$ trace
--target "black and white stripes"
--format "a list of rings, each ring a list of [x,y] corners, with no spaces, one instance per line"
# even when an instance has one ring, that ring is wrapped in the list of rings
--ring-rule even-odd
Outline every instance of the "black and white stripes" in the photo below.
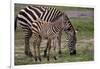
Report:
[[[38,19],[39,18],[42,20],[47,21],[48,23],[48,21],[52,22],[62,15],[62,12],[58,10],[57,9],[52,7],[53,8],[48,7],[34,6],[26,6],[25,8],[21,10],[17,16],[17,21],[19,21],[19,22],[22,27],[22,28],[26,29],[24,28],[29,28],[29,30],[32,26],[32,23],[33,21]]]
[[[38,33],[36,34],[40,35],[44,36],[45,39],[46,37],[50,38],[56,34],[60,32],[58,31],[60,31],[64,28],[63,27],[61,22],[55,23],[57,22],[48,22],[40,19],[36,19],[38,20],[33,21],[32,26],[32,33]],[[34,32],[34,30],[35,30],[35,31]],[[45,35],[43,35],[43,34],[44,34]]]
[[[49,21],[53,22],[55,20],[62,15],[62,14],[63,13],[55,8],[46,8],[45,12],[43,14],[40,18],[41,19],[48,22]]]
[[[62,15],[62,12],[58,10],[57,9],[52,7],[53,8],[46,7],[48,8],[37,6],[28,6],[26,7],[19,12],[18,17],[18,18],[22,18],[22,19],[27,20],[23,22],[26,22],[27,21],[27,23],[32,23],[32,21],[37,20],[35,19],[39,18],[43,20],[49,22],[47,21],[51,21],[51,22],[55,20],[55,19],[61,15]],[[19,20],[20,20],[20,19],[19,19]]]

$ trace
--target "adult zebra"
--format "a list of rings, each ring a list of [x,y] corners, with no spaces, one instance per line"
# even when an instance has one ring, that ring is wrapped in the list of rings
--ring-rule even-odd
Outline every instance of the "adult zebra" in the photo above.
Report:
[[[20,11],[15,20],[15,30],[17,26],[16,24],[19,23],[21,26],[23,30],[24,32],[25,30],[25,54],[28,55],[32,55],[30,52],[29,44],[29,40],[32,35],[31,27],[33,27],[32,24],[34,21],[35,20],[37,20],[39,18],[44,21],[55,22],[56,19],[57,21],[59,17],[62,17],[62,14],[64,17],[65,13],[64,15],[63,12],[60,11],[55,8],[51,7],[53,8],[49,7],[46,7],[36,6],[28,6],[26,7]],[[71,23],[68,18],[66,15],[65,19],[66,18],[65,20],[67,21],[65,21],[67,28],[63,29],[68,33],[69,39],[68,45],[69,49],[71,55],[76,54],[76,51],[75,46],[76,42],[75,31],[72,25],[71,24]],[[34,26],[34,30],[35,32],[35,28],[39,28],[39,25],[38,27]]]

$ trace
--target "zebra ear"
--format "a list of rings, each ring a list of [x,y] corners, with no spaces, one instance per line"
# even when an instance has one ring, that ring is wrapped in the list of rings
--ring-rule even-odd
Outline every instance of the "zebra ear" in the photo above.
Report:
[[[63,12],[63,18],[66,20],[68,20],[68,15],[67,14]]]

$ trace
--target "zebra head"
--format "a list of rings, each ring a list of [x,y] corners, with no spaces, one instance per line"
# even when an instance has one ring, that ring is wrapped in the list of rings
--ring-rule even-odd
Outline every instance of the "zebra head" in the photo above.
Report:
[[[68,46],[70,55],[75,55],[76,53],[76,35],[75,30],[70,21],[67,15],[65,14],[63,15],[64,23],[63,21],[64,25],[64,30],[67,34],[68,40]]]

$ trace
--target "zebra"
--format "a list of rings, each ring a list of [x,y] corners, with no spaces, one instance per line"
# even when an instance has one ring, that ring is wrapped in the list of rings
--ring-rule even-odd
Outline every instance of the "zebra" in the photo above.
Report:
[[[53,52],[54,50],[53,56],[55,60],[57,60],[55,52],[56,52],[56,46],[57,38],[59,34],[59,31],[63,29],[62,27],[63,27],[59,21],[59,23],[55,22],[50,22],[44,21],[40,19],[36,19],[38,20],[33,21],[32,25],[33,27],[31,27],[32,33],[33,33],[32,36],[33,46],[34,50],[33,51],[31,50],[32,55],[35,57],[35,61],[37,61],[38,58],[41,62],[40,51],[40,47],[41,39],[47,39],[48,41],[48,46],[47,44],[48,48],[47,52],[48,50],[47,59],[49,62],[50,53],[51,45],[51,41],[53,41],[53,45],[54,49]],[[35,25],[37,27],[34,27]]]
[[[76,54],[75,43],[76,45],[76,36],[75,31],[72,25],[71,24],[70,20],[69,19],[66,14],[62,14],[64,13],[62,12],[57,9],[53,7],[49,7],[39,6],[28,6],[22,9],[21,10],[15,19],[15,30],[17,26],[17,24],[18,22],[21,26],[23,30],[24,32],[25,30],[25,54],[27,55],[31,55],[32,56],[31,52],[30,51],[29,45],[29,41],[32,36],[32,32],[30,28],[33,27],[32,24],[33,22],[39,18],[44,21],[51,22],[51,23],[56,21],[56,19],[57,21],[59,17],[65,16],[65,18],[63,19],[65,22],[67,26],[68,27],[63,30],[66,31],[67,35],[68,33],[69,40],[68,44],[70,55]],[[50,44],[49,41],[50,43],[49,39],[47,45]],[[35,26],[34,26],[35,28],[37,27]]]

